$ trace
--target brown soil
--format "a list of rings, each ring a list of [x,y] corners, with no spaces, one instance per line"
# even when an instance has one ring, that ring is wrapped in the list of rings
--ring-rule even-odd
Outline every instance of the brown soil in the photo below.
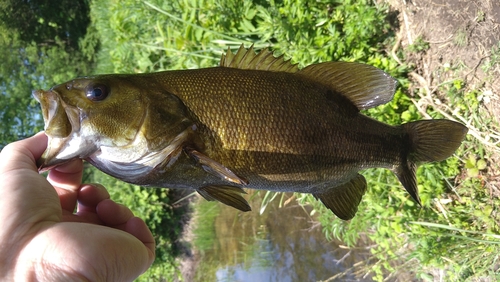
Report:
[[[409,75],[412,80],[412,94],[423,96],[428,103],[419,102],[423,109],[429,105],[450,116],[445,116],[451,118],[455,118],[469,126],[469,133],[477,139],[485,148],[489,166],[484,176],[492,194],[500,197],[500,165],[500,139],[499,135],[500,107],[500,49],[500,1],[496,0],[386,0],[398,15],[399,25],[398,43],[393,50],[393,57],[401,47],[406,57],[398,60],[415,67],[414,71]],[[477,90],[484,96],[478,115],[481,119],[493,121],[478,125],[453,115],[454,106],[446,103],[445,94],[440,92],[439,85],[459,78],[465,83],[466,91]],[[416,45],[420,42],[428,42],[429,47],[421,52],[408,52],[411,44]],[[491,51],[497,49],[497,54]]]
[[[497,67],[485,73],[480,66],[490,58],[492,48],[499,45],[500,39],[500,2],[495,0],[482,0],[478,1],[462,0],[433,0],[403,1],[389,0],[390,4],[400,13],[400,25],[403,35],[401,44],[404,48],[416,42],[420,38],[429,43],[430,47],[425,53],[415,57],[409,57],[408,62],[416,64],[421,75],[435,84],[452,78],[448,76],[438,77],[445,64],[449,64],[450,68],[459,68],[459,73],[453,73],[454,78],[463,78],[468,86],[490,88],[497,96],[500,90],[500,71]]]

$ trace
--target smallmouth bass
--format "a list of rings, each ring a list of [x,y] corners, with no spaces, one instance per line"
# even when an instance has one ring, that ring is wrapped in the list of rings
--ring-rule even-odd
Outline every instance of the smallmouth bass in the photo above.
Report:
[[[383,71],[365,64],[341,62],[328,62],[311,65],[301,69],[266,50],[256,54],[251,46],[247,51],[242,45],[235,55],[229,50],[221,59],[220,67],[191,70],[168,71],[145,74],[121,74],[99,75],[80,78],[55,86],[48,91],[38,90],[32,93],[40,103],[45,123],[45,132],[49,139],[48,147],[38,162],[40,170],[46,170],[75,158],[82,158],[107,174],[127,182],[144,186],[194,189],[208,200],[216,200],[246,212],[251,208],[242,196],[245,188],[287,192],[311,193],[341,219],[348,220],[354,216],[367,186],[365,178],[357,172],[363,169],[377,167],[391,169],[415,201],[420,203],[415,173],[418,164],[445,160],[459,147],[468,130],[464,125],[450,120],[423,120],[396,126],[388,125],[362,115],[359,111],[392,101],[397,82]]]

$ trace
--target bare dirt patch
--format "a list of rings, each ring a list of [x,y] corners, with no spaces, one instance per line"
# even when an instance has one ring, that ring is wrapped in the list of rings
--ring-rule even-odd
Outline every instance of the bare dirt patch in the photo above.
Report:
[[[450,77],[438,75],[441,68],[447,64],[460,70],[455,76],[465,78],[467,83],[472,86],[480,86],[484,84],[493,88],[497,94],[500,88],[500,69],[489,69],[486,73],[481,65],[491,57],[492,48],[497,47],[500,40],[500,2],[495,0],[470,1],[464,0],[421,0],[412,2],[406,1],[397,1],[391,0],[391,4],[400,14],[400,27],[403,32],[402,43],[404,49],[410,45],[418,43],[419,38],[429,43],[429,49],[420,56],[409,57],[407,60],[416,64],[418,72],[428,79],[439,82]]]
[[[500,192],[499,180],[500,174],[500,139],[498,135],[500,118],[500,0],[481,0],[477,1],[463,0],[416,0],[412,1],[398,0],[387,0],[391,6],[398,14],[400,31],[398,37],[398,48],[402,48],[406,57],[399,59],[414,67],[414,71],[410,75],[412,82],[412,93],[421,93],[428,102],[426,106],[431,106],[443,112],[447,118],[455,118],[469,126],[469,133],[477,139],[486,149],[489,153],[489,166],[486,177],[491,189],[499,196]],[[477,91],[481,99],[481,105],[477,116],[486,121],[482,124],[475,124],[454,115],[454,106],[447,101],[446,94],[440,92],[440,86],[458,80],[463,81],[466,91]],[[411,52],[407,51],[420,44],[425,45],[424,52]]]

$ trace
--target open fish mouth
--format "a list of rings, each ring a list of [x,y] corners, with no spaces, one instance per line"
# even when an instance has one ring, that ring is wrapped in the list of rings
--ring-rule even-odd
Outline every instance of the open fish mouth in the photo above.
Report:
[[[71,123],[58,95],[52,91],[37,90],[33,91],[33,95],[37,101],[41,104],[42,113],[45,125],[45,133],[49,136],[55,138],[64,138],[69,136],[72,131]]]
[[[80,156],[82,148],[80,142],[74,143],[75,135],[79,136],[80,124],[79,112],[75,107],[70,107],[64,103],[57,92],[51,90],[47,91],[41,90],[37,90],[32,93],[35,99],[41,104],[45,133],[48,137],[48,144],[47,148],[42,155],[37,161],[37,165],[40,171],[45,171]]]

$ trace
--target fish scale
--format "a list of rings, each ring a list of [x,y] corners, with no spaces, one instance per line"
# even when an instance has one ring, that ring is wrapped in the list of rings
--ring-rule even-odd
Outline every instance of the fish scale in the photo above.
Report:
[[[172,74],[181,77],[172,79],[168,76],[161,77],[169,87],[173,87],[171,91],[181,98],[189,110],[195,114],[200,122],[215,132],[222,132],[218,135],[225,149],[261,151],[269,151],[269,144],[273,145],[277,152],[286,153],[308,153],[312,154],[323,152],[326,148],[317,142],[317,137],[327,137],[325,132],[311,131],[309,125],[314,118],[315,129],[328,128],[325,118],[333,115],[321,106],[323,104],[313,95],[304,95],[299,101],[294,93],[282,91],[282,84],[275,85],[276,80],[267,78],[264,72],[262,78],[253,79],[250,89],[237,92],[224,91],[225,87],[232,90],[238,86],[238,78],[247,78],[248,74],[244,71],[239,74],[230,69],[214,68],[206,72],[188,71],[190,74]],[[198,75],[214,78],[218,83],[198,78]],[[264,91],[270,89],[276,90],[263,97],[258,90]],[[205,95],[220,88],[218,95]],[[177,85],[192,85],[191,88],[177,88]],[[303,94],[306,89],[297,89],[297,93]],[[290,124],[289,120],[297,120]],[[204,87],[212,87],[215,89],[208,89]]]
[[[459,147],[467,132],[467,128],[459,123],[447,120],[425,120],[394,126],[383,123],[362,115],[359,111],[386,103],[392,99],[397,82],[386,73],[374,67],[359,63],[331,62],[310,65],[300,70],[282,57],[275,58],[270,51],[264,50],[256,54],[251,46],[248,50],[242,47],[234,55],[230,50],[222,57],[220,67],[192,70],[170,71],[147,74],[117,74],[83,77],[54,87],[48,91],[34,91],[35,98],[41,103],[49,144],[38,163],[41,170],[49,169],[75,158],[85,159],[102,171],[127,182],[150,187],[161,187],[197,190],[206,200],[216,200],[246,212],[251,208],[242,196],[244,188],[311,193],[340,218],[347,220],[353,217],[367,188],[367,181],[358,171],[368,168],[378,167],[391,169],[415,201],[420,203],[415,173],[417,164],[445,160]]]

